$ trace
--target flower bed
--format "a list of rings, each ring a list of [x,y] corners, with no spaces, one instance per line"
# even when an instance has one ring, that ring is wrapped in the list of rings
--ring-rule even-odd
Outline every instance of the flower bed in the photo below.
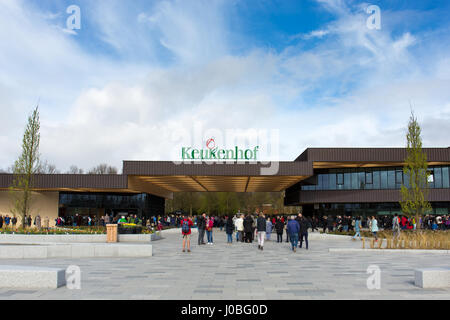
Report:
[[[49,229],[43,228],[40,229],[36,228],[4,228],[0,229],[0,234],[14,234],[37,235],[48,235],[55,234],[53,235],[76,234],[106,234],[106,228],[102,227],[56,227],[52,228],[47,228]]]
[[[141,234],[144,228],[141,226],[134,224],[130,224],[127,223],[123,224],[119,224],[118,227],[118,233],[121,234]]]
[[[404,230],[395,238],[393,231],[383,231],[378,233],[379,243],[380,244],[374,245],[374,248],[382,248],[382,242],[385,242],[385,249],[419,249],[450,250],[450,232],[446,231],[414,230],[416,231],[408,230],[409,231]]]

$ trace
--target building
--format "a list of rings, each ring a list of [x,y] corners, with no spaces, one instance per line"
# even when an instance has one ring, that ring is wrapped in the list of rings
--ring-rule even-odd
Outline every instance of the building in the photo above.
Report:
[[[326,214],[343,215],[382,215],[400,213],[400,188],[403,183],[408,184],[407,176],[403,175],[404,160],[407,156],[405,148],[311,148],[302,153],[295,161],[307,162],[312,163],[314,172],[312,176],[286,189],[285,196],[285,205],[302,205],[304,213],[320,215]],[[429,170],[431,174],[429,182],[429,200],[435,214],[448,214],[450,209],[450,193],[449,180],[450,158],[450,148],[424,148],[423,150],[427,155]]]
[[[122,175],[93,175],[63,174],[35,175],[32,215],[48,216],[52,223],[59,216],[89,215],[99,217],[105,214],[136,214],[142,217],[164,214],[165,199],[171,198],[174,192],[188,191],[197,192],[215,192],[219,191],[250,192],[285,191],[285,206],[302,206],[305,214],[348,214],[357,215],[390,214],[400,211],[400,185],[407,182],[402,171],[407,150],[403,148],[308,148],[295,161],[266,164],[258,162],[239,162],[215,163],[195,162],[178,164],[170,161],[124,161]],[[450,148],[425,148],[431,174],[429,197],[434,213],[448,214],[450,209],[449,171],[450,167]],[[11,214],[12,204],[8,189],[14,179],[12,174],[0,174],[0,215]]]

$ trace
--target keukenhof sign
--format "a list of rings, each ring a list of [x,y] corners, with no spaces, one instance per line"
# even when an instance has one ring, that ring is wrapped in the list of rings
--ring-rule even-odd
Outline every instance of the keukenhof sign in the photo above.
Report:
[[[257,153],[259,150],[259,146],[256,146],[252,149],[242,149],[237,146],[233,148],[229,149],[221,149],[215,146],[215,142],[212,138],[207,140],[206,145],[207,149],[199,149],[191,147],[182,147],[182,159],[185,160],[245,160],[250,160],[257,161]]]

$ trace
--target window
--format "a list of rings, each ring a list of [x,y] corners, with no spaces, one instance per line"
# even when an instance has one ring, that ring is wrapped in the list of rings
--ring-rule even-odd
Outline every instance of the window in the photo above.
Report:
[[[323,190],[323,176],[324,175],[320,174],[318,176],[318,183],[316,187],[316,190]]]
[[[396,173],[396,184],[399,185],[403,184],[403,172],[399,170],[397,170]]]
[[[449,167],[442,167],[442,182],[443,188],[449,188]]]
[[[365,184],[373,184],[373,172],[366,172],[365,175]]]
[[[358,188],[361,189],[365,189],[365,172],[359,172],[358,175]]]
[[[409,188],[410,187],[410,183],[409,174],[404,174],[403,178],[404,180],[404,185]]]
[[[373,189],[379,189],[381,188],[380,183],[380,171],[376,170],[372,172],[373,180]]]
[[[321,190],[329,190],[329,174],[324,174],[323,177],[323,189]]]
[[[380,171],[380,188],[383,189],[387,189],[388,187],[388,172],[384,170],[382,171]]]
[[[355,190],[359,189],[358,177],[358,173],[357,172],[353,172],[351,175],[351,189]]]
[[[395,189],[396,186],[395,181],[395,170],[392,169],[388,171],[388,189]]]
[[[350,190],[351,188],[351,173],[344,173],[344,189],[346,190]]]
[[[434,188],[442,188],[442,171],[441,167],[438,167],[434,168]]]
[[[337,185],[343,185],[344,183],[344,174],[342,173],[338,173],[336,174],[337,178]]]
[[[336,190],[336,175],[335,173],[331,173],[327,176],[329,176],[329,189],[332,190]]]

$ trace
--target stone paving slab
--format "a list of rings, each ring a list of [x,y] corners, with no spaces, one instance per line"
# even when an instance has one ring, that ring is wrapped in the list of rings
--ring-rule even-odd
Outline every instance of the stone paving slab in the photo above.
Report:
[[[309,250],[299,248],[295,254],[290,250],[290,246],[287,242],[266,241],[263,252],[257,249],[257,243],[240,243],[226,244],[226,233],[215,230],[214,245],[197,245],[197,233],[192,234],[192,253],[181,253],[181,235],[177,230],[164,233],[164,239],[152,243],[154,256],[146,258],[108,258],[22,259],[0,259],[0,264],[16,264],[65,268],[70,265],[78,265],[81,269],[81,290],[70,290],[64,287],[53,290],[41,289],[30,292],[23,292],[0,289],[0,296],[3,300],[12,299],[159,299],[167,300],[176,299],[200,300],[225,299],[233,300],[248,299],[402,299],[450,299],[450,289],[422,289],[414,286],[414,270],[418,268],[443,267],[450,265],[450,256],[433,254],[407,253],[382,255],[366,251],[330,253],[329,248],[361,248],[361,243],[344,238],[329,239],[321,237],[311,241]],[[377,265],[381,270],[381,290],[367,290],[367,269],[368,265]]]

